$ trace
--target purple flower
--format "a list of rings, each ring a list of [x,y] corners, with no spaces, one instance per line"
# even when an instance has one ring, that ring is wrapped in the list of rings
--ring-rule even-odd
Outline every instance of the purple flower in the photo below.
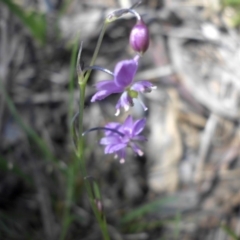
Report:
[[[105,136],[100,140],[100,144],[105,146],[105,154],[110,154],[114,153],[117,155],[114,155],[120,159],[120,163],[124,163],[125,161],[126,153],[126,149],[127,147],[131,147],[134,152],[140,156],[144,155],[143,154],[143,153],[136,143],[136,141],[144,141],[148,140],[144,137],[145,136],[139,135],[143,130],[145,126],[146,122],[145,118],[135,121],[133,121],[132,117],[129,115],[126,119],[124,123],[122,124],[115,122],[111,122],[106,125]]]
[[[129,111],[130,106],[133,106],[133,98],[138,98],[139,93],[150,92],[156,88],[153,84],[148,81],[143,80],[133,83],[134,75],[135,77],[138,66],[139,55],[136,57],[130,60],[125,60],[121,61],[115,66],[114,73],[114,80],[109,80],[101,81],[96,84],[97,91],[92,98],[90,102],[93,102],[101,100],[112,94],[117,93],[122,93],[120,98],[116,105],[116,116],[119,115],[121,106],[125,111]],[[147,108],[140,99],[139,100],[143,107],[146,112]]]

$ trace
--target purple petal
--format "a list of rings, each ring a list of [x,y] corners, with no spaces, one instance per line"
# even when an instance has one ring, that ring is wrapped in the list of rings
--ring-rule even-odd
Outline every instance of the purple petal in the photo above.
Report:
[[[104,137],[100,140],[100,144],[103,145],[108,145],[117,144],[121,142],[119,138],[120,137],[114,136],[107,136],[109,137]]]
[[[117,113],[114,115],[118,115],[120,111],[118,110],[122,107],[126,110],[124,111],[128,111],[131,105],[132,107],[133,105],[133,101],[131,97],[129,96],[127,92],[124,92],[121,96],[115,107],[117,109]]]
[[[135,136],[142,132],[146,124],[146,118],[142,118],[144,119],[137,120],[134,124],[132,128],[132,136]]]
[[[119,158],[120,159],[119,161],[122,165],[125,161],[126,156],[126,152],[125,148],[120,150],[117,152],[118,159]]]
[[[106,124],[105,127],[114,129],[119,128],[120,125],[121,127],[121,124],[117,122],[110,122]]]
[[[131,90],[134,90],[138,92],[151,92],[153,88],[154,89],[156,88],[152,83],[148,81],[142,80],[143,81],[139,81],[133,84],[131,88]]]
[[[121,143],[117,144],[109,145],[112,147],[109,147],[108,152],[109,153],[111,153],[118,152],[118,151],[127,147],[127,144],[123,143]]]
[[[143,152],[136,144],[132,143],[131,146],[134,152],[140,156],[143,156],[145,154]]]
[[[120,87],[115,85],[114,81],[110,80],[104,80],[106,81],[101,81],[96,84],[96,87],[99,91],[96,92],[93,96],[91,100],[91,102],[93,102],[101,100],[114,93],[119,93],[123,91],[124,90]]]
[[[95,84],[95,86],[97,89],[98,90],[111,90],[111,92],[116,93],[123,92],[124,90],[124,89],[116,85],[114,81],[112,80],[102,80],[104,81],[100,81]]]
[[[133,120],[131,115],[129,115],[126,119],[122,126],[122,129],[126,135],[131,136],[133,127]]]
[[[104,150],[104,154],[110,154],[110,150],[112,146],[113,145],[107,145]]]
[[[147,141],[147,138],[141,135],[140,136],[136,136],[132,137],[132,140],[139,141]]]
[[[121,124],[116,122],[111,122],[107,124],[106,123],[105,127],[108,128],[112,129],[117,130],[121,127]],[[109,130],[106,130],[105,133],[106,136],[112,135],[116,135],[118,134],[114,132]]]
[[[123,124],[122,124],[124,128],[132,128],[133,124],[133,119],[131,115],[128,115],[128,116],[125,120]]]
[[[112,94],[114,92],[112,92],[108,90],[101,90],[97,92],[92,96],[91,101],[92,102],[98,101],[103,99]]]
[[[122,86],[120,87],[125,88],[131,84],[136,73],[138,65],[138,61],[137,61],[134,59],[130,60],[125,60],[118,63],[115,68],[114,73],[114,77],[115,75],[114,81],[117,86]]]

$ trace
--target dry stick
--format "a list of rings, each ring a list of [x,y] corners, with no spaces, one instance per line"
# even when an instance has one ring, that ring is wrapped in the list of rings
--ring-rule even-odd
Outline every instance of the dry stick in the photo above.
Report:
[[[207,158],[215,132],[219,119],[215,114],[211,114],[209,118],[205,127],[205,128],[199,152],[199,157],[196,166],[196,172],[195,181],[200,183],[203,178],[203,170],[204,164]]]

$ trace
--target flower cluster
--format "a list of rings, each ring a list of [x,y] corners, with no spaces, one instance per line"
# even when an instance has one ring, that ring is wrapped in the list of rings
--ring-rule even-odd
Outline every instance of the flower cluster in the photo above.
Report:
[[[146,141],[145,137],[141,135],[139,135],[143,130],[145,126],[146,122],[145,118],[138,120],[134,122],[131,116],[129,115],[123,124],[122,124],[115,122],[111,122],[106,125],[105,136],[100,140],[100,144],[105,145],[105,154],[110,154],[114,153],[117,155],[114,155],[120,159],[120,163],[125,163],[126,149],[128,146],[132,148],[134,152],[140,156],[144,154],[136,143],[138,141]]]
[[[132,99],[138,99],[146,112],[147,108],[144,103],[140,100],[139,95],[143,93],[148,93],[156,88],[150,81],[142,80],[133,82],[138,68],[140,57],[147,49],[149,45],[149,32],[146,25],[138,14],[134,12],[132,13],[136,14],[138,20],[131,32],[129,41],[132,48],[136,52],[136,56],[131,59],[121,61],[116,64],[113,74],[111,71],[102,68],[102,70],[113,75],[113,79],[109,80],[104,80],[97,83],[96,86],[97,92],[91,97],[91,102],[100,101],[113,94],[120,94],[120,97],[115,107],[116,111],[115,116],[119,115],[122,108],[127,112],[134,104]],[[100,140],[100,144],[105,146],[105,154],[113,154],[120,159],[120,163],[124,163],[126,156],[126,148],[129,147],[138,155],[142,157],[143,153],[137,144],[138,141],[146,141],[146,138],[140,134],[143,130],[146,124],[146,118],[134,121],[130,114],[122,124],[115,122],[110,122],[103,128],[98,129],[105,129],[105,136]],[[122,12],[118,12],[117,14],[122,14]]]

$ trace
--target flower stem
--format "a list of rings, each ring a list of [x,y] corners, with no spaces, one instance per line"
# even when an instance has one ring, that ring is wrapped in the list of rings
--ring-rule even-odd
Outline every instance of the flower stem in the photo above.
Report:
[[[78,171],[79,167],[84,181],[84,183],[90,203],[93,211],[101,229],[102,234],[104,240],[110,240],[107,229],[107,225],[106,223],[105,216],[102,217],[99,211],[96,206],[95,201],[94,203],[94,198],[90,183],[88,179],[85,178],[89,175],[87,175],[86,166],[84,159],[84,148],[83,129],[83,113],[84,107],[85,95],[86,83],[82,81],[79,79],[80,94],[79,111],[79,134],[78,145],[77,158],[75,164],[75,171]],[[76,174],[78,172],[75,172],[75,176]]]
[[[78,81],[80,90],[79,109],[79,137],[77,145],[77,156],[75,160],[69,167],[67,181],[68,179],[67,188],[67,199],[65,208],[64,213],[63,221],[63,225],[60,239],[63,240],[65,239],[69,225],[71,221],[71,216],[70,211],[71,207],[74,197],[74,191],[75,187],[76,179],[79,169],[84,180],[87,175],[86,167],[84,159],[84,141],[82,133],[83,133],[83,117],[85,97],[85,91],[87,82],[91,73],[91,69],[86,72],[85,77],[82,73],[78,73]],[[84,183],[90,203],[96,218],[99,224],[104,240],[110,240],[108,233],[106,221],[105,216],[101,216],[101,215],[96,206],[90,184],[87,178]],[[109,23],[105,20],[99,36],[97,44],[92,58],[89,66],[94,66],[103,38],[105,32],[108,24]],[[77,62],[77,66],[80,64]]]
[[[79,166],[83,177],[84,179],[87,175],[87,174],[85,162],[83,158],[84,154],[83,151],[84,147],[83,130],[83,113],[84,107],[85,93],[86,85],[92,70],[91,69],[86,72],[85,76],[81,75],[78,78],[78,79],[80,90],[79,114],[79,132],[78,151],[77,153],[78,161],[76,164],[76,168],[77,170]],[[94,198],[90,183],[86,178],[84,182],[90,204],[100,227],[102,234],[104,240],[110,240],[110,239],[107,228],[106,219],[104,215],[101,216],[101,214],[98,210],[94,201]],[[105,20],[105,21],[101,30],[96,47],[94,51],[94,53],[89,66],[93,66],[95,64],[105,32],[109,22]]]
[[[89,66],[93,66],[94,65],[99,52],[99,51],[103,38],[104,35],[107,27],[109,23],[107,20],[105,20],[103,26],[101,30],[101,33],[100,33],[96,47],[94,51],[94,53]],[[91,70],[89,70],[86,74],[83,80],[86,84],[88,80],[91,73]]]

